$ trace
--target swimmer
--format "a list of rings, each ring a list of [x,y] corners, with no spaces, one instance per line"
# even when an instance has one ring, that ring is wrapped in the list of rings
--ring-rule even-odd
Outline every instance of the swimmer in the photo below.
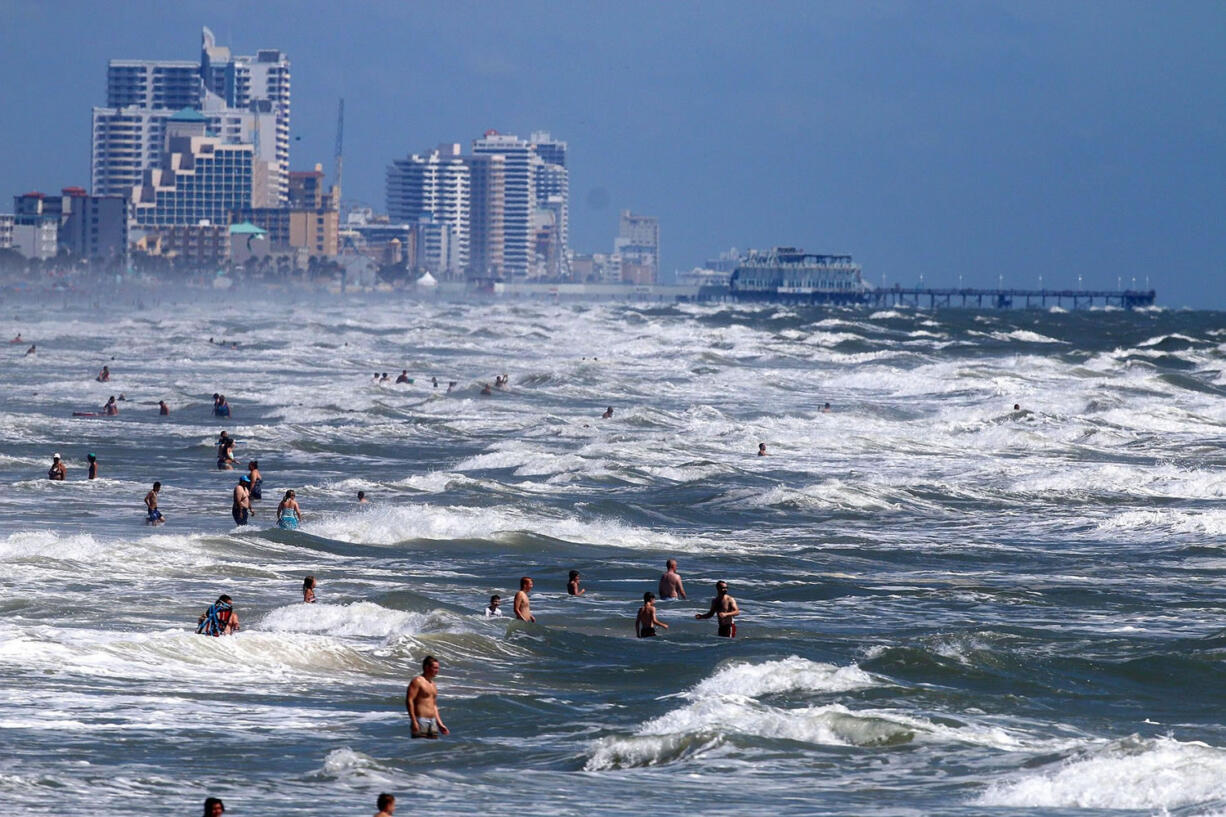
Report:
[[[411,733],[413,738],[437,739],[440,734],[446,735],[450,732],[441,719],[437,702],[437,688],[433,680],[439,672],[439,661],[429,654],[422,661],[422,674],[413,679],[406,691],[405,706],[411,720]]]
[[[1013,406],[1013,411],[1017,412],[1021,410],[1020,404],[1016,403]]]
[[[580,588],[580,572],[577,570],[569,570],[569,578],[567,586],[567,594],[573,596],[582,596],[587,590]]]
[[[304,578],[302,591],[304,603],[316,603],[316,598],[315,589],[317,585],[316,579],[312,574]]]
[[[165,519],[158,508],[158,497],[161,487],[160,480],[153,483],[151,490],[145,496],[144,501],[147,511],[147,516],[146,523],[150,525],[155,525],[164,523]]]
[[[514,614],[516,619],[528,622],[535,623],[537,619],[531,614],[529,595],[535,585],[531,577],[523,576],[520,581],[520,589],[515,595],[513,603]]]
[[[656,615],[655,600],[655,595],[649,591],[644,593],[642,606],[638,611],[635,622],[635,633],[638,638],[656,637],[656,627],[667,629],[669,625],[659,621]]]
[[[438,386],[438,382],[437,377],[431,377],[432,386],[433,388],[437,388]]]
[[[489,383],[483,383],[483,385],[480,394],[484,396],[492,395],[492,392]]]
[[[364,490],[359,490],[357,496],[357,500],[358,504],[369,504],[369,500],[366,496]]]
[[[22,337],[22,333],[18,332],[14,338],[10,340],[10,343],[23,343],[24,341]]]
[[[293,530],[298,528],[301,510],[296,500],[295,490],[287,490],[277,509],[277,526],[283,529]]]
[[[160,400],[158,404],[159,408],[159,415],[164,416],[168,415],[170,412],[168,406],[164,400]]]
[[[705,619],[718,616],[718,628],[717,633],[719,637],[735,638],[736,632],[736,624],[734,617],[741,613],[735,599],[728,594],[726,581],[721,580],[716,583],[716,597],[712,599],[710,609],[705,613],[695,615],[695,619]]]
[[[379,372],[374,372],[372,382],[377,383],[378,383],[379,379]]]
[[[248,475],[251,479],[250,498],[253,500],[262,500],[262,476],[259,470],[258,461],[253,460],[248,463]]]
[[[395,382],[398,384],[407,383],[411,382],[407,374],[407,368],[406,370],[402,370],[402,372],[397,378]]]
[[[196,633],[214,636],[228,635],[240,629],[240,625],[237,614],[233,611],[232,600],[230,596],[223,594],[200,616]]]
[[[88,453],[87,458],[89,464],[88,469],[88,474],[87,479],[92,480],[97,478],[98,468],[96,454]]]
[[[120,393],[117,399],[117,401],[121,402],[125,402],[126,401],[126,397],[124,393]]]
[[[27,356],[36,354],[36,345],[32,344],[25,353]]]
[[[660,598],[665,599],[673,599],[679,597],[683,600],[687,598],[681,577],[677,571],[677,561],[669,558],[666,563],[666,572],[660,577],[658,591]]]
[[[218,470],[233,470],[233,464],[235,461],[233,454],[233,448],[236,441],[223,430],[218,440],[217,465]]]
[[[210,797],[204,801],[204,806],[203,817],[220,817],[224,814],[225,810],[224,804],[220,798]]]
[[[389,378],[388,373],[384,372],[381,377],[379,382],[381,383],[385,383],[389,381]]]
[[[393,817],[396,806],[396,800],[395,796],[389,793],[380,793],[377,799],[377,808],[380,810],[372,817]]]
[[[825,402],[822,408],[822,413],[829,413],[831,409],[831,405],[829,402]]]
[[[497,594],[491,596],[489,603],[484,612],[485,618],[503,617],[503,614],[500,608],[501,596]]]
[[[601,416],[602,419],[608,419],[612,418],[614,414],[614,410],[612,406],[608,406],[604,412]]]
[[[447,392],[448,393],[452,392],[454,388],[457,384],[457,381],[449,381],[448,385]]]
[[[760,442],[758,447],[757,456],[768,456],[766,448],[766,444],[764,442]]]
[[[250,504],[249,488],[250,478],[246,475],[242,475],[233,490],[232,515],[237,526],[247,526],[249,516],[253,514]]]
[[[224,394],[219,394],[214,407],[214,416],[229,418],[231,415],[231,410]]]
[[[64,481],[66,477],[66,468],[62,461],[59,453],[53,454],[53,462],[48,472],[48,479],[54,481]]]
[[[99,374],[95,377],[97,382],[109,382],[110,376],[109,367],[105,364]]]
[[[103,408],[103,414],[110,416],[114,416],[119,413],[119,409],[117,405],[115,396],[111,395],[108,400],[108,401]]]

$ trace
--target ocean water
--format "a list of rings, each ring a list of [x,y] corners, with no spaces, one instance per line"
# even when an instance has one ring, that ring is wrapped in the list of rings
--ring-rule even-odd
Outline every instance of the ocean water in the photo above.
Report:
[[[1226,315],[1206,312],[866,311],[708,305],[451,304],[385,298],[206,292],[87,303],[69,296],[0,303],[0,326],[38,344],[0,348],[0,734],[0,813],[190,815],[212,794],[235,815],[371,814],[379,791],[397,793],[402,812],[586,815],[721,812],[781,815],[1226,815],[1226,643],[1223,601],[1226,589]],[[453,735],[438,741],[410,741],[403,692],[427,653],[440,658],[440,709]],[[266,494],[248,528],[233,526],[228,499],[236,474],[215,469],[213,441],[222,427],[236,436],[239,461],[259,458]],[[661,638],[633,639],[633,612],[674,556],[691,598],[660,603]],[[511,597],[522,574],[534,576],[536,627],[481,618],[490,593]],[[695,621],[722,577],[743,609],[736,640],[716,639],[713,621]],[[222,592],[233,595],[244,631],[218,640],[193,634],[196,617]],[[272,527],[276,498],[293,487],[305,513],[300,531]],[[140,499],[160,479],[166,526],[144,527]],[[72,417],[122,392],[127,398],[116,418]],[[54,451],[66,457],[68,482],[44,479]],[[415,383],[373,384],[371,374],[407,369]],[[566,597],[567,570],[581,570],[586,596]],[[304,575],[318,576],[318,604],[300,603]],[[214,391],[229,396],[232,419],[210,416]],[[510,387],[482,397],[480,386],[505,371]],[[86,452],[99,455],[101,479],[84,481]],[[92,379],[107,363],[112,383]]]

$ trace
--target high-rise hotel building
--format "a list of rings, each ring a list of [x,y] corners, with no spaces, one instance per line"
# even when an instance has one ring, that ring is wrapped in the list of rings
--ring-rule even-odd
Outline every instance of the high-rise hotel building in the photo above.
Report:
[[[468,268],[470,260],[470,238],[472,198],[470,165],[464,161],[459,144],[444,144],[422,155],[414,154],[394,162],[387,168],[386,189],[388,216],[391,221],[421,226],[419,257],[430,271],[436,273],[452,273]]]
[[[180,61],[113,60],[108,63],[107,106],[93,108],[91,182],[95,195],[127,195],[133,187],[142,184],[144,170],[158,164],[165,146],[167,121],[177,112],[188,108],[203,113],[209,132],[226,144],[251,144],[255,166],[253,195],[256,206],[281,206],[288,197],[289,178],[290,63],[286,56],[278,50],[261,50],[254,56],[232,56],[228,48],[217,46],[211,30],[203,28],[200,62]]]

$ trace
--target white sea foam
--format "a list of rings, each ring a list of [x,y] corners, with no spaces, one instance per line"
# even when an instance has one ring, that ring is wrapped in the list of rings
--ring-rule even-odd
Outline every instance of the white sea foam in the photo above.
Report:
[[[1198,742],[1183,742],[1170,738],[1147,740],[1130,738],[1079,755],[1063,762],[1053,769],[1027,771],[1009,780],[994,783],[974,801],[977,805],[1018,808],[1174,809],[1226,799],[1226,750]]]
[[[415,539],[498,539],[509,535],[527,532],[567,541],[604,545],[690,550],[702,547],[703,541],[624,525],[613,521],[587,520],[569,516],[554,518],[531,515],[509,506],[476,508],[423,505],[397,505],[393,506],[376,506],[359,511],[329,515],[304,524],[303,529],[311,534],[362,544],[388,545]]]

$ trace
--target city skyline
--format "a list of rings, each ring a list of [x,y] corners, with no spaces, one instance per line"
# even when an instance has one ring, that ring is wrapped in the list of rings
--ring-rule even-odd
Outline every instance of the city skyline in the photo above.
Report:
[[[778,4],[752,11],[728,4],[625,5],[619,11],[526,5],[511,9],[459,4],[448,11],[377,4],[358,13],[275,2],[244,10],[194,3],[169,8],[133,2],[91,18],[88,5],[69,3],[55,12],[34,5],[6,4],[12,24],[0,37],[0,66],[17,79],[0,90],[5,110],[27,114],[0,136],[0,181],[10,193],[84,183],[89,178],[81,113],[106,98],[100,74],[108,59],[189,59],[201,24],[240,54],[281,48],[293,62],[295,97],[291,167],[302,170],[322,161],[330,176],[336,98],[346,97],[346,196],[382,209],[383,171],[392,160],[462,134],[549,130],[571,146],[570,246],[578,252],[607,251],[622,209],[656,215],[667,234],[660,270],[686,269],[725,249],[789,244],[820,252],[852,252],[871,282],[1035,286],[1040,274],[1048,285],[1104,287],[1149,279],[1166,305],[1226,303],[1226,289],[1216,281],[1226,252],[1222,99],[1226,68],[1217,53],[1226,11],[1207,2],[1184,4],[1171,14],[1143,4],[1084,4],[1070,9],[1048,4]],[[70,58],[49,59],[56,43],[73,43]]]

